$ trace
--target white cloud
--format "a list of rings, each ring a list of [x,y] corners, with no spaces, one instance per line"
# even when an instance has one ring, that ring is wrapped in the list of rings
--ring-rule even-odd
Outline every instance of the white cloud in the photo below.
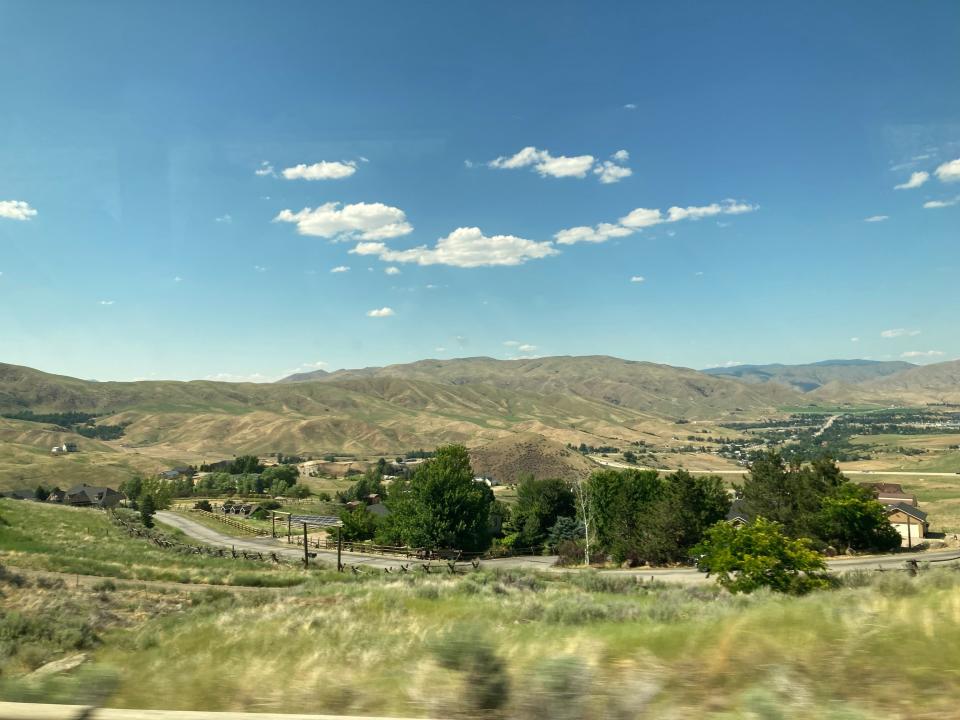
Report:
[[[598,176],[601,183],[608,184],[619,182],[622,179],[630,176],[634,173],[631,169],[617,164],[611,161],[606,161],[596,166],[593,171]]]
[[[894,189],[900,190],[905,189],[913,189],[921,186],[929,180],[930,174],[925,171],[912,172],[908,181],[904,183],[896,185]]]
[[[883,222],[889,219],[889,216],[885,215],[875,215],[865,218],[864,217],[864,222],[873,223],[879,222]]]
[[[361,255],[377,255],[382,261],[403,263],[414,262],[420,265],[432,265],[439,264],[465,268],[493,266],[516,266],[533,259],[538,259],[558,254],[551,242],[538,242],[510,235],[485,236],[478,227],[457,228],[447,236],[439,239],[434,247],[421,246],[404,250],[392,250],[383,242],[360,242],[349,252]]]
[[[215,222],[219,223],[223,223],[227,224],[232,223],[232,217],[228,213],[223,215],[215,218]]]
[[[517,349],[521,352],[528,353],[537,350],[537,346],[529,344],[520,344]]]
[[[464,161],[464,165],[467,169],[471,169],[475,167],[475,163],[469,159],[465,159]]]
[[[101,300],[100,299],[99,304],[103,306],[110,306],[114,304],[114,300]]]
[[[384,308],[370,310],[366,313],[368,317],[376,318],[380,318],[394,316],[395,312],[392,308],[388,307],[382,307]]]
[[[707,206],[670,207],[665,217],[660,209],[636,208],[620,219],[616,224],[602,223],[594,227],[582,226],[561,230],[554,236],[557,243],[567,245],[579,242],[605,242],[611,238],[627,236],[637,231],[664,223],[671,223],[686,220],[698,220],[704,217],[719,215],[735,215],[756,211],[759,206],[728,199],[720,203],[713,203]]]
[[[743,362],[729,360],[722,363],[710,365],[707,366],[707,369],[720,368],[729,368],[738,366],[743,365]]]
[[[348,272],[351,267],[342,265],[333,268],[329,271],[332,273],[341,273]]]
[[[641,276],[633,276],[629,279],[631,283],[641,283],[645,282],[645,277]]]
[[[263,161],[260,166],[260,167],[255,170],[255,174],[258,176],[276,176],[275,169],[269,161]]]
[[[435,347],[434,350],[434,352],[438,352],[442,353],[447,351],[448,350],[444,347]]]
[[[633,110],[637,109],[637,105],[634,103],[628,103],[623,106],[623,108],[629,110]]]
[[[851,337],[849,341],[855,343],[860,342],[860,338],[858,337]]]
[[[398,267],[391,266],[384,269],[385,274],[390,275],[397,275],[401,273],[401,271]]]
[[[574,244],[578,242],[588,242],[601,243],[615,237],[621,237],[631,235],[634,230],[619,225],[607,223],[602,223],[594,228],[587,226],[576,227],[562,230],[555,234],[555,239],[558,244],[565,245]]]
[[[619,150],[611,156],[611,160],[599,161],[592,155],[569,156],[554,156],[548,151],[528,145],[512,156],[501,156],[487,163],[488,167],[500,169],[516,169],[531,167],[543,177],[552,177],[559,178],[572,177],[583,179],[591,172],[604,184],[616,183],[632,174],[632,170],[621,165],[629,159],[629,153],[625,150]]]
[[[342,179],[352,176],[356,171],[356,161],[341,162],[335,161],[322,161],[310,165],[302,164],[287,168],[282,171],[283,177],[289,180],[297,179],[314,180],[321,180]]]
[[[953,182],[960,181],[960,157],[942,164],[936,168],[935,173],[939,180],[943,182]]]
[[[283,210],[274,218],[274,222],[286,222],[295,223],[299,234],[335,239],[343,239],[380,240],[402,236],[413,232],[413,227],[408,223],[404,212],[397,208],[378,203],[361,203],[342,205],[338,202],[330,202],[313,209],[307,208],[295,213],[288,209]]]
[[[15,220],[26,221],[37,215],[37,211],[24,201],[12,200],[2,200],[0,203],[0,218],[3,218]]]
[[[947,200],[937,200],[925,202],[923,205],[923,209],[933,209],[949,207],[956,205],[960,202],[960,196]]]
[[[175,276],[173,279],[174,284],[175,283],[179,283],[182,282],[183,278],[179,276]]]
[[[532,146],[528,146],[511,156],[501,156],[488,163],[489,167],[501,169],[517,169],[531,166],[543,177],[569,177],[584,178],[593,166],[595,159],[592,155],[569,156],[554,156],[545,150],[540,150]]]
[[[252,268],[257,272],[266,272],[268,268],[263,266],[256,265]]]
[[[926,351],[908,351],[901,354],[901,358],[911,358],[934,357],[944,356],[944,351],[932,350]]]
[[[880,334],[882,338],[888,338],[886,339],[901,337],[920,335],[921,331],[916,329],[896,328],[894,329],[883,330]]]

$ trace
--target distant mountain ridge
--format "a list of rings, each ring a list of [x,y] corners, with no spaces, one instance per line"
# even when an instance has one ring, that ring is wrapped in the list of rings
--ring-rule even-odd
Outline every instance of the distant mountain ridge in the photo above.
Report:
[[[731,377],[749,383],[761,383],[774,382],[788,385],[804,393],[815,390],[831,383],[840,383],[848,385],[858,385],[918,367],[914,364],[902,361],[878,361],[858,359],[826,360],[813,363],[790,365],[786,364],[740,365],[704,369],[704,373],[715,376]]]

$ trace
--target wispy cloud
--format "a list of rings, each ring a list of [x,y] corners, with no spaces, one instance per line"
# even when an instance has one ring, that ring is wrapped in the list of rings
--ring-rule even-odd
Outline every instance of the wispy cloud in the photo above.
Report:
[[[950,207],[960,203],[960,195],[948,200],[935,200],[926,202],[922,205],[924,209],[934,209]]]
[[[945,354],[943,351],[933,350],[928,350],[926,351],[908,351],[901,354],[901,358],[927,358],[943,356]]]
[[[99,303],[102,306],[110,306],[114,304],[114,300],[100,300]]]
[[[232,223],[232,217],[228,214],[224,214],[224,215],[217,217],[214,219],[216,223],[220,223],[227,224]]]
[[[398,267],[390,266],[384,269],[385,274],[390,275],[398,275],[402,272]]]
[[[855,343],[860,342],[860,338],[858,337],[851,337],[849,341]]]
[[[930,179],[930,174],[925,171],[919,171],[917,172],[913,172],[908,180],[904,183],[896,185],[894,189],[900,190],[917,188],[925,184]]]
[[[314,209],[306,208],[296,213],[289,209],[282,210],[273,221],[295,223],[299,234],[341,240],[357,239],[364,240],[381,240],[398,237],[411,233],[413,229],[402,210],[380,203],[359,203],[342,205],[338,202],[329,202]]]
[[[638,106],[634,103],[628,103],[623,106],[625,110],[633,110],[637,109]]]
[[[260,272],[261,273],[265,272],[269,269],[268,268],[264,266],[254,265],[253,268],[256,272]]]
[[[643,276],[635,275],[630,278],[630,282],[633,283],[641,283],[645,282],[645,277]]]
[[[332,273],[344,273],[350,271],[350,266],[341,265],[333,268],[329,271]]]
[[[173,279],[174,284],[175,283],[179,283],[182,282],[183,278],[179,276],[175,276]]]
[[[889,219],[889,216],[885,215],[875,215],[864,218],[864,222],[871,223],[883,222]]]
[[[255,171],[255,175],[263,177],[264,176],[276,176],[275,169],[269,161],[263,161],[259,167]]]
[[[896,329],[890,329],[884,330],[880,333],[880,337],[888,339],[902,337],[910,337],[919,335],[922,332],[918,329],[894,328]]]
[[[37,210],[31,207],[26,201],[14,200],[0,200],[0,218],[12,219],[13,220],[25,221],[29,220],[37,215]]]
[[[382,307],[384,308],[375,309],[371,310],[366,313],[368,317],[375,318],[381,318],[393,316],[395,315],[395,311],[389,307]]]
[[[381,242],[360,242],[350,252],[356,254],[377,256],[385,262],[414,263],[421,265],[446,265],[465,268],[520,265],[532,259],[544,258],[559,253],[550,242],[538,242],[510,235],[485,236],[478,227],[457,228],[447,236],[439,239],[434,247],[430,248],[424,245],[404,250],[394,250]]]
[[[758,209],[757,205],[742,202],[730,199],[704,206],[670,207],[665,214],[658,208],[637,208],[620,218],[617,223],[601,223],[595,226],[581,226],[561,230],[553,236],[559,245],[568,245],[580,242],[604,242],[612,238],[627,236],[644,229],[665,223],[672,223],[688,220],[696,221],[703,218],[721,215],[736,215],[752,212]]]
[[[707,366],[706,369],[721,368],[727,368],[739,366],[745,364],[740,361],[735,361],[729,360],[722,363],[710,365]]]
[[[310,165],[302,164],[287,168],[282,171],[283,178],[290,180],[298,179],[311,180],[324,180],[343,179],[351,176],[356,173],[357,165],[355,161],[321,161]]]

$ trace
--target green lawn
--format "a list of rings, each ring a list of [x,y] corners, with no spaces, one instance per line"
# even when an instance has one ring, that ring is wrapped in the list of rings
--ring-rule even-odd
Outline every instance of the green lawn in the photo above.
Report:
[[[304,581],[308,575],[292,566],[275,567],[267,563],[185,554],[157,546],[147,540],[130,536],[110,521],[106,513],[93,509],[64,507],[24,501],[0,500],[0,563],[25,568],[133,579],[196,583],[272,586],[286,586]],[[174,529],[161,528],[169,535],[178,536]]]

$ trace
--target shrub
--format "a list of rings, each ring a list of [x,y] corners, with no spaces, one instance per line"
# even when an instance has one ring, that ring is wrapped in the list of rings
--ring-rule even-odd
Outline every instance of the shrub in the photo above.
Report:
[[[468,628],[455,630],[434,644],[433,654],[440,667],[464,674],[465,678],[464,698],[469,711],[486,715],[497,711],[506,705],[509,698],[509,679],[502,673],[503,662],[497,655],[491,643],[483,637],[479,628]]]

